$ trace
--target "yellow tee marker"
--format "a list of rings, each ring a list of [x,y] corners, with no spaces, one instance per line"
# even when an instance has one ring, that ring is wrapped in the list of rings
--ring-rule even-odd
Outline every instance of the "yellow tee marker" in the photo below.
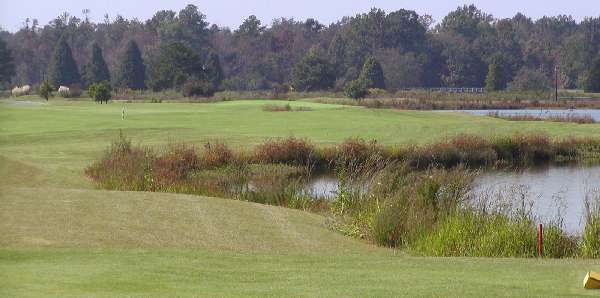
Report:
[[[600,289],[600,273],[599,273],[592,271],[588,272],[584,279],[583,284],[584,288],[587,289]]]

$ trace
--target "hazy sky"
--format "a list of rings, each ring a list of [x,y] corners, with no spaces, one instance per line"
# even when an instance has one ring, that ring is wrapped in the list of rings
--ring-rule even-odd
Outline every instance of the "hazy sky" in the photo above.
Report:
[[[26,18],[37,18],[42,25],[64,12],[81,17],[83,8],[91,9],[91,18],[96,21],[101,21],[106,12],[112,18],[118,14],[128,18],[136,18],[143,20],[150,18],[156,11],[168,9],[178,11],[190,3],[197,5],[207,17],[208,21],[222,26],[237,27],[247,15],[256,14],[266,24],[270,24],[271,20],[278,17],[293,17],[297,19],[315,18],[321,22],[328,24],[346,16],[368,11],[372,7],[384,8],[387,12],[401,8],[415,10],[421,14],[431,14],[437,22],[450,11],[463,4],[476,4],[480,9],[497,17],[511,17],[519,11],[535,19],[547,15],[568,14],[579,20],[586,16],[600,16],[600,0],[473,0],[469,1],[451,0],[307,0],[286,1],[282,0],[207,0],[203,1],[181,0],[147,0],[143,1],[113,0],[0,0],[0,25],[4,30],[15,31],[19,29]]]

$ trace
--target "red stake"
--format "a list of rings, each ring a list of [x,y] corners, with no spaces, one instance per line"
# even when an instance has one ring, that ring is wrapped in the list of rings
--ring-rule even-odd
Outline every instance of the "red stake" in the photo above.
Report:
[[[543,255],[543,228],[542,224],[539,224],[538,229],[538,257],[540,257],[540,259]]]

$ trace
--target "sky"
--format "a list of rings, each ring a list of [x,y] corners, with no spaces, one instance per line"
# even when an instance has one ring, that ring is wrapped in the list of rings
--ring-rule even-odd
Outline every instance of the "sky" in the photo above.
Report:
[[[485,12],[498,18],[511,17],[520,12],[535,19],[545,16],[564,14],[573,16],[578,21],[587,16],[600,17],[600,0],[473,0],[469,1],[459,0],[300,0],[293,1],[279,0],[205,0],[201,1],[185,0],[144,0],[140,1],[122,0],[0,0],[0,27],[11,32],[18,31],[26,18],[37,19],[42,26],[64,12],[81,17],[83,8],[91,11],[90,17],[96,22],[101,21],[106,13],[112,18],[119,14],[126,18],[149,19],[157,10],[171,10],[178,11],[188,4],[195,4],[207,16],[207,20],[212,24],[237,28],[247,16],[254,14],[265,24],[269,25],[274,18],[291,17],[300,20],[312,17],[325,24],[334,22],[344,17],[366,12],[373,7],[381,8],[389,12],[403,8],[417,11],[420,14],[431,14],[435,21],[439,21],[449,12],[464,4],[474,4]]]

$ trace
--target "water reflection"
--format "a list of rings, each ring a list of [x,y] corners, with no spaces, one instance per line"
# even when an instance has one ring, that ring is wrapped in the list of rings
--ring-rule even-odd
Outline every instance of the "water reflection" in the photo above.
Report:
[[[534,116],[543,118],[554,117],[585,116],[591,116],[596,122],[600,122],[600,110],[596,109],[518,109],[516,110],[453,110],[435,111],[438,112],[450,112],[467,113],[479,116],[486,116],[497,113],[501,116]]]
[[[559,212],[564,221],[564,229],[571,234],[581,233],[585,223],[583,218],[584,212],[584,201],[587,194],[600,192],[600,166],[591,167],[575,166],[567,167],[554,167],[531,169],[519,172],[506,172],[502,171],[483,174],[475,180],[474,192],[488,192],[517,187],[525,187],[533,205],[533,212],[542,220],[554,219]]]

